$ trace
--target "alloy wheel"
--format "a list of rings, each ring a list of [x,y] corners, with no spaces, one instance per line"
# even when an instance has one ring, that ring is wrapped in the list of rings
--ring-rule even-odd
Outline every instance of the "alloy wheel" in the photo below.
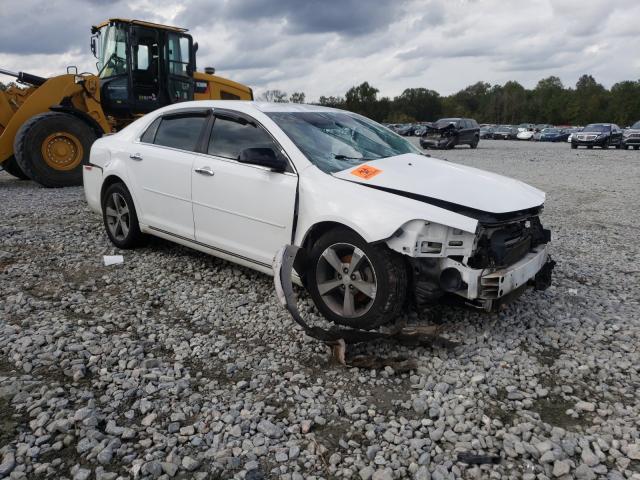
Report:
[[[128,236],[131,224],[131,220],[129,212],[129,208],[125,199],[120,193],[114,192],[108,197],[106,204],[106,212],[107,225],[112,236],[114,238],[119,241],[124,241]]]
[[[359,317],[367,313],[375,301],[377,289],[377,280],[371,261],[361,249],[348,243],[337,243],[328,247],[319,258],[316,268],[316,280],[318,291],[324,302],[334,313],[346,318],[352,318]]]

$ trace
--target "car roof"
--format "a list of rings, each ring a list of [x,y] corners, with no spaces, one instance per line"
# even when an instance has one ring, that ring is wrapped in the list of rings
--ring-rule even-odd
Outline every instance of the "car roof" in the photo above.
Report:
[[[263,113],[274,112],[331,112],[352,113],[347,111],[323,106],[315,105],[291,103],[276,103],[255,101],[233,100],[201,100],[197,101],[182,102],[163,108],[163,112],[188,108],[206,108],[233,109],[244,112],[258,111]]]

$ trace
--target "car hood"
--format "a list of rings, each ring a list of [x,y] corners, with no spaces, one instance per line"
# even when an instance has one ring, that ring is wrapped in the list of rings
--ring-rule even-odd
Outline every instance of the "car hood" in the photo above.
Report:
[[[416,154],[405,154],[372,161],[334,173],[335,177],[401,195],[405,193],[436,201],[445,202],[443,208],[448,208],[446,204],[465,207],[483,212],[499,214],[519,211],[541,206],[545,200],[545,193],[520,181],[486,171]]]

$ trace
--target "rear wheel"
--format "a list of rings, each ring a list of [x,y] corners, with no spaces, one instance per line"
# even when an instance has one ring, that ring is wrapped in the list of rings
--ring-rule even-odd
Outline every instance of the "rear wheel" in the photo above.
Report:
[[[141,233],[133,200],[128,190],[124,184],[120,183],[116,183],[109,186],[104,193],[102,197],[102,208],[104,225],[108,236],[112,243],[119,248],[124,249],[132,249],[142,244],[145,238],[144,234]]]
[[[639,150],[640,148],[640,146],[634,146],[634,150]]]
[[[329,231],[319,238],[311,249],[309,257],[309,268],[307,276],[307,286],[317,308],[326,318],[335,323],[361,329],[374,329],[393,320],[403,308],[406,296],[407,284],[407,272],[406,267],[400,255],[380,245],[371,245],[354,232],[343,228]]]
[[[21,180],[28,180],[29,178],[22,170],[16,161],[14,156],[11,156],[4,162],[0,165],[6,172],[15,177]]]
[[[24,123],[19,130],[15,138],[14,147],[17,162],[21,168],[30,178],[46,187],[62,187],[78,185],[82,185],[82,166],[89,162],[89,155],[91,146],[97,137],[93,129],[80,119],[69,114],[56,112],[47,112],[35,116]]]

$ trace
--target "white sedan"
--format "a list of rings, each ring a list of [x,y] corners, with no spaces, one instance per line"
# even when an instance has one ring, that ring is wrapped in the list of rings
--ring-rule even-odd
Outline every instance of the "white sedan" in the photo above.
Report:
[[[318,309],[331,321],[358,328],[375,328],[393,319],[408,303],[422,305],[434,302],[447,295],[486,309],[520,293],[528,283],[544,289],[550,282],[553,265],[547,251],[550,234],[538,220],[546,197],[542,191],[513,179],[425,156],[412,143],[365,117],[345,111],[305,105],[226,101],[202,101],[176,104],[150,113],[117,133],[95,141],[84,171],[84,189],[89,206],[102,215],[109,239],[119,248],[135,248],[149,233],[269,274],[275,253],[287,244],[299,245],[304,253],[295,266],[298,280],[308,289]]]

